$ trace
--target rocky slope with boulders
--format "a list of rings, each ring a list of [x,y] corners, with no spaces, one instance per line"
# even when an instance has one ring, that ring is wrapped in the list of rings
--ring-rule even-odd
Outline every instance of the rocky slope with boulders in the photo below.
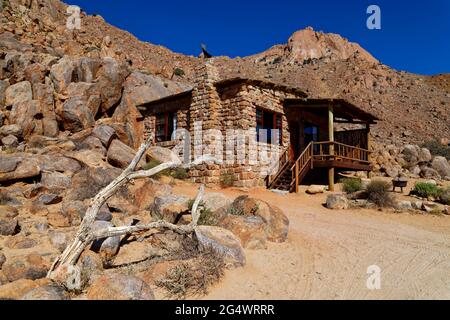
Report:
[[[155,288],[168,271],[178,267],[193,266],[196,275],[202,258],[199,248],[212,246],[219,252],[225,266],[234,267],[245,264],[245,249],[265,249],[268,243],[287,241],[289,222],[281,210],[265,202],[249,198],[227,199],[219,194],[207,194],[202,205],[203,224],[189,241],[174,233],[150,233],[123,238],[114,237],[98,241],[81,256],[78,263],[83,276],[77,290],[70,290],[45,278],[50,265],[72,239],[93,197],[119,175],[130,162],[143,137],[142,119],[136,105],[192,88],[194,66],[202,60],[174,53],[165,48],[141,42],[128,33],[111,26],[100,17],[82,14],[82,30],[66,29],[66,5],[57,0],[1,0],[2,6],[0,31],[0,299],[53,299],[90,298],[153,299]],[[436,179],[449,179],[449,162],[417,146],[403,144],[421,142],[433,138],[448,138],[450,88],[447,76],[429,78],[395,71],[381,64],[367,52],[337,35],[328,35],[308,29],[296,33],[289,42],[252,57],[231,59],[222,56],[217,59],[223,77],[246,76],[295,85],[305,90],[312,96],[344,97],[374,113],[383,120],[374,130],[374,140],[388,145],[375,144],[374,164],[377,173],[393,176],[401,173]],[[107,202],[98,215],[94,228],[139,224],[161,219],[180,224],[189,223],[189,198],[174,195],[171,186],[158,180],[142,179],[124,188]],[[168,155],[165,151],[151,150],[141,163],[141,167],[155,155]]]

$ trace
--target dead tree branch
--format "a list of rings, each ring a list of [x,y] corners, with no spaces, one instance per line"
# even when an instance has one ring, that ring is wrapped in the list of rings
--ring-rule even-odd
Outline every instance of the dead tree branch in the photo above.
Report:
[[[198,208],[204,191],[204,186],[201,186],[199,193],[194,203],[192,210],[193,219],[191,224],[187,226],[179,226],[163,221],[158,221],[146,225],[128,226],[109,228],[93,232],[92,226],[100,209],[108,199],[112,197],[119,189],[130,181],[136,179],[151,177],[165,170],[180,167],[188,168],[206,162],[213,162],[216,160],[209,156],[201,157],[195,161],[187,165],[182,165],[181,160],[164,163],[152,169],[136,171],[135,170],[151,143],[149,139],[140,147],[130,165],[114,180],[106,187],[98,193],[87,210],[85,216],[73,241],[53,263],[47,276],[55,280],[62,279],[67,274],[68,270],[72,270],[85,248],[95,240],[115,236],[127,235],[152,229],[168,229],[181,234],[189,234],[193,232],[199,218]]]

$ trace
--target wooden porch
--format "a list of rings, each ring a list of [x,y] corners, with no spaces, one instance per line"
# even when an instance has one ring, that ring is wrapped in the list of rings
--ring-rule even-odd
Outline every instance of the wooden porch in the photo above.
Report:
[[[298,192],[299,186],[310,171],[316,168],[328,168],[328,182],[330,191],[334,191],[335,170],[356,171],[371,171],[369,144],[369,137],[370,125],[378,119],[343,100],[294,99],[286,102],[288,115],[292,128],[291,143],[285,150],[279,160],[279,170],[274,174],[266,178],[267,187],[271,189],[280,189],[292,192]],[[299,122],[302,129],[302,122],[307,122],[311,128],[311,123],[316,124],[315,134],[307,136],[310,132],[303,132],[295,127]],[[357,125],[363,128],[335,131],[336,124]],[[320,138],[328,138],[328,141],[319,141]]]

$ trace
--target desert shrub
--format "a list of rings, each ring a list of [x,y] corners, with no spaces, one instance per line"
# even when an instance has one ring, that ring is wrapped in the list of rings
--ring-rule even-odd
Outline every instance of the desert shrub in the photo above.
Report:
[[[414,188],[411,193],[423,198],[433,197],[434,198],[439,198],[442,193],[442,190],[438,188],[435,184],[427,183],[416,183],[415,187]]]
[[[172,168],[174,169],[170,169],[164,170],[157,174],[153,176],[153,178],[158,179],[162,176],[168,176],[172,177],[176,179],[183,180],[189,178],[189,173],[187,172],[189,171],[184,168]],[[151,159],[150,161],[146,163],[143,167],[143,170],[149,170],[154,168],[162,164],[161,162],[155,159]]]
[[[184,262],[168,270],[164,278],[155,284],[159,287],[165,289],[169,298],[184,299],[189,295],[194,296],[204,295],[208,293],[208,288],[219,281],[224,275],[225,264],[223,255],[210,247],[206,247],[195,259],[190,262]]]
[[[448,205],[450,205],[450,188],[445,189],[447,190],[443,190],[440,196],[440,200],[443,204]]]
[[[394,199],[390,193],[391,183],[379,180],[374,180],[369,183],[366,189],[367,196],[369,201],[373,203],[378,207],[383,208],[394,207],[395,203]]]
[[[427,142],[422,145],[423,148],[427,148],[433,156],[442,156],[446,158],[448,160],[450,160],[450,147],[442,144],[438,141],[437,140],[433,140]]]
[[[169,171],[169,175],[175,179],[184,180],[189,178],[189,173],[187,169],[183,168],[175,168],[170,170]]]
[[[155,159],[150,159],[143,167],[142,169],[145,170],[149,170],[154,168],[162,164],[161,162]],[[153,179],[159,179],[161,176],[166,175],[168,174],[168,170],[164,170],[152,176]]]
[[[236,180],[236,179],[233,173],[229,172],[225,172],[221,174],[220,179],[220,183],[222,187],[229,187],[233,186],[233,185]]]
[[[363,188],[361,179],[360,179],[344,178],[346,179],[342,179],[341,181],[343,185],[343,191],[347,193],[353,193],[359,191],[361,191]]]
[[[237,216],[243,216],[245,212],[244,213],[244,209],[240,207],[230,206],[228,210],[227,209],[227,214]]]
[[[206,207],[205,203],[202,200],[199,205],[200,217],[199,215],[198,225],[216,225],[218,221],[217,220],[213,213],[210,209]],[[188,207],[191,212],[192,212],[192,208],[195,201],[196,200],[193,199],[189,200]]]
[[[185,75],[185,71],[183,69],[179,68],[175,68],[174,71],[174,75],[181,77],[183,77]]]

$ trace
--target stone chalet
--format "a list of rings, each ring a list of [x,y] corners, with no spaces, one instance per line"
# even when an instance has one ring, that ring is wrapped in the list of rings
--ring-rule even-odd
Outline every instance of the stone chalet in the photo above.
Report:
[[[193,89],[137,106],[143,117],[145,137],[152,136],[156,145],[171,147],[175,144],[171,139],[175,129],[184,128],[189,132],[191,148],[194,152],[200,148],[194,135],[194,123],[201,121],[203,130],[216,129],[225,137],[229,129],[255,130],[255,134],[261,129],[266,129],[268,138],[253,145],[247,140],[237,148],[247,156],[244,161],[229,163],[200,165],[190,170],[193,182],[211,184],[220,183],[223,177],[231,177],[236,187],[253,187],[260,186],[297,192],[299,183],[306,181],[317,183],[321,179],[327,179],[331,190],[333,190],[336,171],[372,171],[369,160],[369,127],[379,119],[343,99],[311,99],[301,90],[294,88],[263,81],[238,78],[221,80],[212,62],[210,60],[196,68],[196,81]],[[278,168],[269,173],[264,173],[260,165],[248,160],[251,152],[274,144],[278,145]],[[216,139],[203,137],[203,146],[213,147]],[[219,145],[225,154],[225,142]],[[272,129],[278,129],[276,135],[271,135]],[[339,129],[347,126],[346,130]]]

